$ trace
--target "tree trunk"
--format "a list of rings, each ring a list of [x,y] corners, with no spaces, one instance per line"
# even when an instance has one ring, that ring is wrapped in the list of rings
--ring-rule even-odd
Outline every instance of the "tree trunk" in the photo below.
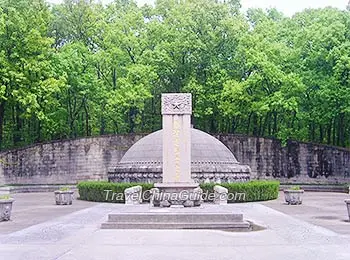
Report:
[[[253,116],[253,121],[252,119],[253,123],[253,134],[254,136],[258,136],[259,133],[257,132],[259,131],[258,124],[258,117],[255,113]]]
[[[344,129],[344,115],[345,117],[344,113],[340,113],[339,118],[338,132],[337,145],[343,146],[343,147],[345,146]]]
[[[103,112],[102,113],[101,111],[101,115],[100,128],[100,135],[104,135],[105,134],[106,122],[105,118],[103,114]],[[103,107],[102,106],[102,111],[103,111]]]
[[[235,133],[236,129],[236,122],[234,117],[231,121],[231,131],[230,131],[233,135]]]
[[[270,114],[269,112],[268,112],[265,117],[264,123],[262,128],[261,135],[262,136],[264,136],[265,132],[269,122]]]
[[[310,124],[310,141],[314,142],[315,140],[315,126],[313,122]]]
[[[246,130],[246,134],[249,135],[250,128],[251,118],[253,114],[252,111],[249,115],[248,120],[247,129]]]
[[[36,136],[35,141],[36,142],[38,143],[42,141],[41,138],[42,140],[41,135],[41,124],[40,120],[38,120],[36,132]]]
[[[331,144],[331,140],[332,128],[332,120],[328,126],[327,131],[327,144]]]
[[[20,117],[20,113],[21,113],[20,109],[17,105],[15,108],[14,119],[15,130],[13,136],[14,147],[15,146],[17,146],[21,141],[22,140],[21,135],[21,131],[23,123],[23,121]]]
[[[4,122],[5,106],[5,102],[1,102],[3,103],[0,103],[0,150],[4,147],[3,140],[3,128]]]
[[[129,113],[129,119],[130,133],[134,133],[135,125],[135,115],[136,113],[135,108],[131,107],[133,108],[130,108]]]
[[[323,143],[323,137],[324,139],[323,132],[323,128],[321,124],[319,127],[319,133],[320,131],[319,135],[320,134],[319,138],[319,142],[322,143]]]
[[[274,113],[273,128],[273,135],[276,135],[277,133],[277,129],[278,125],[277,127],[278,124],[277,119],[278,117],[277,112],[274,111],[273,115]]]
[[[112,75],[113,89],[116,89],[117,87],[117,81],[116,68],[113,68],[112,71]]]
[[[88,101],[84,100],[84,104],[83,108],[84,106],[85,118],[85,128],[86,136],[90,136],[91,135],[89,127],[89,114],[87,106],[87,102]]]
[[[335,145],[336,145],[336,118],[334,118],[333,123],[333,131],[332,136],[333,134],[332,139],[332,144]]]
[[[256,135],[261,136],[264,134],[262,134],[263,130],[263,117],[260,117],[259,120],[258,134]]]

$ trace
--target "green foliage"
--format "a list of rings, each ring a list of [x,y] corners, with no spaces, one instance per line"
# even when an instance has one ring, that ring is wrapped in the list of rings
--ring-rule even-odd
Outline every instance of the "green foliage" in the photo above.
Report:
[[[124,203],[124,189],[141,184],[143,193],[147,192],[145,196],[146,199],[150,189],[153,188],[153,184],[137,183],[115,183],[107,182],[89,181],[87,182],[80,182],[77,187],[79,191],[80,199],[84,200],[100,202],[105,202]],[[228,189],[229,193],[233,194],[237,194],[234,199],[228,202],[242,202],[261,201],[277,199],[279,188],[279,182],[273,181],[252,181],[245,183],[224,183],[220,185]],[[202,184],[199,186],[203,189],[203,193],[213,194],[215,184],[210,183],[208,184]],[[113,197],[113,193],[121,195]]]
[[[61,191],[69,191],[72,190],[68,187],[62,187],[58,190]]]
[[[0,198],[0,200],[9,200],[10,198],[10,196],[8,195],[1,195]]]
[[[245,15],[239,10],[240,0],[225,1],[205,0],[177,1],[159,0],[152,6],[139,7],[135,1],[116,1],[104,6],[96,0],[66,0],[59,4],[49,4],[44,0],[30,0],[10,1],[0,0],[0,149],[22,146],[28,144],[57,139],[106,134],[144,132],[150,132],[161,128],[160,105],[160,94],[164,92],[191,92],[193,96],[193,120],[195,127],[210,132],[226,132],[278,138],[285,143],[288,138],[344,146],[350,146],[350,12],[332,8],[308,9],[289,18],[276,10],[249,9]]]
[[[300,186],[291,186],[293,187],[289,188],[289,190],[301,190]]]
[[[249,181],[251,182],[237,183],[223,183],[219,185],[228,189],[228,193],[234,194],[235,195],[232,199],[227,202],[231,203],[260,201],[273,200],[278,198],[279,190],[279,182],[275,181]],[[215,183],[210,183],[206,184],[202,184],[200,185],[203,190],[203,193],[213,193],[214,189]]]
[[[139,183],[114,183],[108,182],[90,181],[85,182],[80,182],[77,186],[81,200],[86,200],[90,201],[103,202],[124,203],[124,190],[131,187],[139,185],[142,186],[142,193],[148,192],[152,187],[153,189],[153,184]],[[113,193],[121,195],[113,197]],[[147,193],[141,197],[147,198]]]

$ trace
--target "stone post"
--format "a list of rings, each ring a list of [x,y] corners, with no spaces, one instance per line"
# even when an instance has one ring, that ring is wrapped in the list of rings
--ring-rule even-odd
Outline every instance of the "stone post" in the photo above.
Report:
[[[187,183],[191,182],[191,145],[190,124],[192,109],[191,98],[191,94],[162,94],[162,111],[163,133],[163,183]]]
[[[163,132],[163,182],[155,184],[155,187],[160,189],[161,194],[168,194],[167,198],[162,201],[159,205],[174,205],[178,204],[188,206],[194,205],[194,201],[189,201],[190,195],[199,185],[191,179],[191,124],[192,104],[191,93],[170,93],[168,94],[162,94],[162,110]]]

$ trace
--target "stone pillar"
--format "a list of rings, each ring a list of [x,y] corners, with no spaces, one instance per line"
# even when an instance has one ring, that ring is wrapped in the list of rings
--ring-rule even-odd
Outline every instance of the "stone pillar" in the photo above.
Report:
[[[171,93],[169,94],[162,94],[162,109],[163,131],[163,183],[155,183],[155,187],[159,189],[161,198],[160,206],[183,205],[187,207],[200,204],[200,202],[193,194],[199,185],[191,179],[191,123],[192,105],[191,94],[187,93]]]
[[[162,110],[163,132],[163,183],[187,183],[192,182],[191,177],[191,143],[190,124],[192,109],[191,98],[191,94],[162,94]]]

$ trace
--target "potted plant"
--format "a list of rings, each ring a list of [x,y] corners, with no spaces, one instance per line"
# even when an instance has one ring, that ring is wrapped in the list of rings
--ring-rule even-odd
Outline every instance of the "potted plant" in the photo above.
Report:
[[[298,205],[302,204],[302,194],[305,192],[298,186],[294,186],[288,189],[284,190],[285,200],[288,205]]]
[[[0,195],[0,222],[2,221],[6,221],[10,220],[12,208],[12,205],[14,201],[15,200],[8,195]]]
[[[68,187],[63,187],[58,190],[54,191],[55,195],[56,204],[59,205],[71,205],[72,203],[72,202],[74,191],[73,191]]]

